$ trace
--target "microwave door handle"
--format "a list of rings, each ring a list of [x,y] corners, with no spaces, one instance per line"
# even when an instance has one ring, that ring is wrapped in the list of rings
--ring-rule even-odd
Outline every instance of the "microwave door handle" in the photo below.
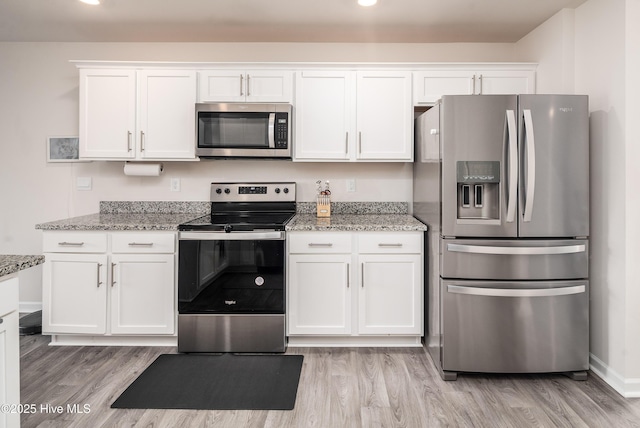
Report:
[[[271,113],[269,114],[268,123],[268,140],[269,148],[274,149],[275,149],[275,113]]]

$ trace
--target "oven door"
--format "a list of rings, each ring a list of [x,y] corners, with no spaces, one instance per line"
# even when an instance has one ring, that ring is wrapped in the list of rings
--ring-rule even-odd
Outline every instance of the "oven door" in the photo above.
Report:
[[[285,264],[285,247],[284,232],[266,232],[262,233],[246,232],[229,233],[207,232],[181,232],[179,244],[178,294],[180,314],[284,314]]]
[[[274,104],[196,104],[196,128],[197,132],[196,155],[204,157],[248,157],[291,158],[291,148],[289,143],[290,129],[291,106]]]

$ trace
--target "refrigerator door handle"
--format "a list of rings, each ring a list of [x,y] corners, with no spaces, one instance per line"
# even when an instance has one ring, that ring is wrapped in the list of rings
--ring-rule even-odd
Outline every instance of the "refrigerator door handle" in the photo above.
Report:
[[[527,166],[526,195],[523,220],[525,222],[531,222],[532,218],[532,214],[535,192],[535,143],[532,119],[531,110],[526,109],[523,110],[527,153]]]
[[[482,296],[505,297],[544,297],[568,295],[584,293],[586,289],[585,285],[581,285],[555,288],[529,289],[513,289],[472,287],[453,285],[447,285],[447,291],[451,293]]]
[[[546,255],[569,254],[586,252],[586,244],[567,245],[544,247],[518,247],[496,246],[470,245],[447,243],[447,251],[452,252],[484,254],[503,255]]]
[[[513,110],[506,110],[506,117],[508,140],[508,166],[509,170],[508,185],[508,191],[507,214],[506,222],[511,223],[515,221],[516,206],[517,198],[517,179],[518,175],[517,166],[517,137],[515,113]]]

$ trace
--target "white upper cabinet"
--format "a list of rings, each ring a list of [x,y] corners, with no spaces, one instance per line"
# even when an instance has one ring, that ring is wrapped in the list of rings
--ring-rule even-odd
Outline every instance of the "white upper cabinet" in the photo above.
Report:
[[[136,77],[135,70],[93,69],[80,69],[79,150],[79,158],[107,158],[130,159],[135,157],[134,144],[136,101]]]
[[[438,69],[415,71],[413,75],[413,88],[414,104],[433,104],[444,95],[514,94],[530,94],[535,93],[535,66],[531,65],[515,69],[510,69],[506,66],[499,68],[474,68]]]
[[[136,160],[159,159],[195,159],[195,126],[196,72],[192,70],[171,70],[95,69],[80,69],[80,158],[88,159]]]
[[[198,73],[198,102],[276,102],[291,103],[293,99],[293,72],[284,70],[203,70]]]
[[[361,160],[379,160],[404,161],[409,162],[413,160],[413,109],[411,99],[411,73],[400,71],[366,71],[357,73],[357,97],[356,110],[357,140],[356,159]]]
[[[294,148],[294,161],[393,161],[410,162],[413,158],[413,106],[411,100],[411,73],[404,71],[373,71],[305,70],[296,74],[296,128]]]
[[[352,72],[344,71],[322,70],[318,71],[300,71],[296,77],[295,124],[294,155],[296,160],[321,160],[346,161],[350,159],[350,136],[353,141],[354,112],[353,105],[354,80]]]

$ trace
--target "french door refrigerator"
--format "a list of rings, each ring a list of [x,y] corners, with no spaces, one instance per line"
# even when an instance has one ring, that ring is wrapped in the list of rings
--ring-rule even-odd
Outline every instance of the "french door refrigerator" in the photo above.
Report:
[[[471,96],[444,96],[439,103],[416,120],[417,152],[421,154],[414,165],[414,215],[422,220],[432,220],[425,211],[434,197],[425,180],[425,168],[439,168],[439,210],[438,239],[431,242],[437,247],[439,276],[430,280],[427,307],[436,312],[427,316],[435,325],[425,330],[434,333],[430,344],[443,379],[455,380],[458,372],[526,373],[545,372],[568,372],[576,379],[585,379],[588,367],[589,297],[589,168],[588,97],[578,95],[475,95]]]

